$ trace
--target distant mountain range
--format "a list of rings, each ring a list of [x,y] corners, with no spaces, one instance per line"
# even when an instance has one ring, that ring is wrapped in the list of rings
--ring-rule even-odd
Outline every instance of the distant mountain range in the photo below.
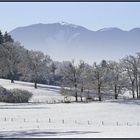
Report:
[[[49,55],[55,60],[61,61],[66,60],[71,60],[73,59],[78,60],[82,59],[89,63],[93,63],[95,61],[99,62],[103,59],[110,60],[117,60],[125,56],[125,55],[134,54],[140,51],[140,28],[135,28],[131,30],[127,31],[122,30],[118,28],[112,27],[114,28],[105,28],[95,31],[88,30],[87,28],[80,26],[63,22],[59,23],[45,24],[34,24],[29,26],[23,27],[19,27],[15,29],[8,33],[14,38],[14,40],[21,42],[22,45],[26,48],[30,49],[43,51],[43,52],[48,54]]]

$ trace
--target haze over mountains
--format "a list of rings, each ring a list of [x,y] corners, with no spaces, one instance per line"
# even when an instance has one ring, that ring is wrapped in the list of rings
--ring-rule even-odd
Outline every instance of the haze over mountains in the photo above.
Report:
[[[21,42],[22,45],[26,48],[30,49],[43,51],[43,52],[48,54],[49,55],[55,60],[61,61],[66,60],[72,60],[70,59],[81,60],[81,59],[91,64],[95,61],[99,62],[103,59],[110,60],[117,60],[127,55],[131,54],[135,54],[135,53],[140,51],[140,28],[135,28],[131,30],[127,31],[122,30],[118,28],[104,28],[97,31],[95,31],[89,30],[84,27],[76,25],[63,22],[59,23],[45,24],[36,24],[28,26],[23,27],[19,27],[13,30],[9,33],[14,39],[15,40]]]

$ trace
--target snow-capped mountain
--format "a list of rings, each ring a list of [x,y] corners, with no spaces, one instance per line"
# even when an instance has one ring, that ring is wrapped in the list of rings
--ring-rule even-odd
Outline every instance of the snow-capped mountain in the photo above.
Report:
[[[123,57],[123,56],[136,53],[136,52],[140,51],[139,47],[140,45],[140,28],[135,28],[129,31],[125,31],[115,27],[108,28],[104,28],[97,31],[92,31],[87,29],[87,28],[77,25],[71,24],[64,22],[59,22],[61,23],[42,24],[42,23],[38,24],[34,24],[29,26],[23,27],[19,27],[11,31],[10,33],[15,40],[21,42],[21,44],[25,46],[25,48],[43,51],[45,53],[49,54],[53,59],[61,61],[74,59],[78,60],[82,59],[89,63],[94,63],[92,62],[97,61],[99,62],[103,59],[116,60]]]

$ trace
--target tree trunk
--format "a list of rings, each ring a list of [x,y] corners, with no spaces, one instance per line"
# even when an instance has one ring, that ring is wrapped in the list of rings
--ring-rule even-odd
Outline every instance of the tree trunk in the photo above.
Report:
[[[101,94],[100,89],[100,85],[98,83],[98,89],[99,101],[101,101]]]
[[[81,102],[83,102],[82,96],[80,96],[81,98]]]
[[[139,98],[139,92],[138,91],[139,89],[137,84],[136,88],[137,94],[137,98]]]
[[[135,97],[134,90],[132,94],[133,94],[133,99],[135,99]]]
[[[12,77],[11,82],[12,83],[14,83],[14,79]]]
[[[132,90],[133,100],[135,98],[134,87],[134,79],[132,82]]]
[[[75,94],[76,102],[78,102],[77,89],[77,84],[75,84]]]
[[[14,76],[11,72],[10,76],[11,74],[10,78],[11,76],[11,83],[14,83]]]
[[[137,74],[136,77],[136,88],[137,98],[139,98],[138,87],[138,83]]]
[[[83,102],[82,98],[83,88],[82,86],[81,89],[81,97],[80,95],[81,99],[81,102]]]
[[[139,87],[138,86],[139,89],[139,99],[140,97],[140,73],[139,76],[139,85],[138,83]]]
[[[117,87],[116,83],[114,87],[115,94],[115,98],[116,100],[118,96],[117,93]]]
[[[118,99],[118,94],[115,94],[115,99]]]
[[[37,89],[37,80],[36,78],[34,87]]]
[[[98,86],[97,84],[98,88],[97,86],[98,93],[99,101],[101,101],[101,93],[100,89],[101,91],[101,86],[99,73],[98,71],[97,74]]]
[[[101,99],[101,95],[99,95],[99,101],[103,101]]]

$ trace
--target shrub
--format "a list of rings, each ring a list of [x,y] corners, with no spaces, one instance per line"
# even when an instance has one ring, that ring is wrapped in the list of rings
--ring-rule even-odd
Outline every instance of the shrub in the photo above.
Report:
[[[1,102],[16,103],[24,103],[28,102],[31,97],[32,97],[32,93],[28,91],[24,90],[17,89],[7,90],[4,88],[0,86],[0,100]]]
[[[4,88],[5,87],[0,86],[0,102],[5,102],[5,101],[7,97],[10,93],[9,91]]]
[[[24,90],[17,89],[14,89],[10,90],[10,92],[11,93],[9,97],[10,98],[6,98],[8,99],[7,102],[18,103],[24,103],[28,102],[31,97],[32,97],[32,93],[28,91]]]

